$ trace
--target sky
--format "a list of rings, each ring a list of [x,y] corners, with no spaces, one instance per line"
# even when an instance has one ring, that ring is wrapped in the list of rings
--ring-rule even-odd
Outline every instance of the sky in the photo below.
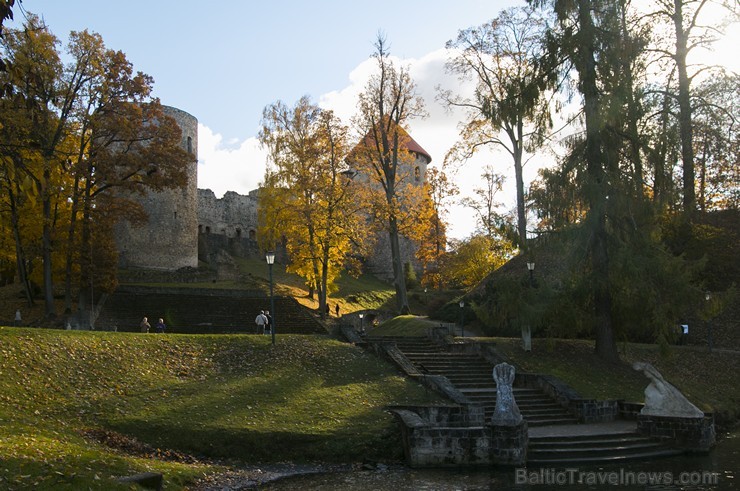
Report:
[[[414,139],[433,157],[432,165],[441,165],[446,153],[456,143],[461,114],[448,111],[436,101],[436,86],[462,90],[458,79],[445,73],[445,42],[455,38],[459,30],[485,23],[507,7],[523,5],[525,0],[375,0],[366,3],[347,0],[225,0],[209,2],[190,0],[106,1],[96,0],[22,0],[24,10],[41,16],[54,34],[65,44],[71,31],[89,30],[100,34],[108,48],[123,51],[136,70],[154,77],[154,94],[164,104],[182,109],[198,119],[198,187],[212,189],[218,198],[229,190],[244,194],[258,187],[264,175],[267,155],[256,140],[264,107],[280,100],[291,106],[305,94],[321,106],[333,110],[347,124],[355,111],[357,98],[374,66],[370,59],[378,33],[383,33],[390,45],[390,54],[409,66],[418,90],[425,100],[428,118],[411,121],[407,128]],[[464,195],[472,195],[487,164],[494,164],[496,171],[508,176],[505,187],[510,189],[499,196],[506,209],[514,209],[513,170],[509,156],[493,152],[485,152],[450,174]],[[456,205],[450,209],[448,236],[461,239],[470,235],[476,226],[472,210]],[[554,163],[554,156],[543,153],[524,166],[525,187],[536,177],[537,168]],[[740,29],[735,28],[720,49],[720,60],[739,60],[732,49],[740,43]],[[23,17],[15,8],[16,22]]]

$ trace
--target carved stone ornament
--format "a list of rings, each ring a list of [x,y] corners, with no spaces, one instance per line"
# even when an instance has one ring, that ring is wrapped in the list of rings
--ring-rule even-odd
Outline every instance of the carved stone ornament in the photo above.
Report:
[[[492,374],[497,386],[497,394],[495,410],[491,421],[493,425],[513,426],[521,423],[523,419],[515,400],[513,392],[513,383],[515,375],[515,367],[506,363],[502,363],[495,366]]]
[[[704,417],[704,413],[694,405],[675,387],[666,381],[658,371],[651,364],[644,362],[635,362],[632,367],[638,371],[642,371],[651,381],[644,391],[645,397],[645,402],[640,414],[646,415],[676,417],[699,418]]]

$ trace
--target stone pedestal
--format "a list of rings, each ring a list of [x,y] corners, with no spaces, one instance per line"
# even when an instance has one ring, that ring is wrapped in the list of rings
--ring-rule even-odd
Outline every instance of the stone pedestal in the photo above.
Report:
[[[523,419],[518,425],[491,425],[491,463],[495,465],[508,466],[521,466],[526,464],[527,459],[528,437],[528,423]]]
[[[639,432],[646,435],[663,439],[688,452],[707,453],[714,446],[716,438],[713,416],[709,415],[695,418],[662,416],[637,414],[637,428]]]

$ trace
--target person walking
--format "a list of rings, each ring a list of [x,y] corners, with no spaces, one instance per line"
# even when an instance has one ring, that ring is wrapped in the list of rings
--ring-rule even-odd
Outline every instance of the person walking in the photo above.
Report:
[[[257,326],[257,334],[264,334],[265,332],[265,328],[268,321],[264,311],[260,311],[255,320],[255,322]]]
[[[166,326],[162,318],[159,318],[157,323],[155,326],[155,333],[164,333],[166,329]]]
[[[140,329],[142,333],[148,333],[151,327],[148,321],[148,317],[143,317],[143,318],[140,324]]]
[[[20,309],[17,309],[15,315],[14,322],[14,326],[18,327],[21,326],[22,322],[21,312]]]
[[[273,321],[272,316],[271,316],[269,311],[265,311],[265,319],[266,317],[265,332],[267,333],[271,333],[272,331],[273,325]]]

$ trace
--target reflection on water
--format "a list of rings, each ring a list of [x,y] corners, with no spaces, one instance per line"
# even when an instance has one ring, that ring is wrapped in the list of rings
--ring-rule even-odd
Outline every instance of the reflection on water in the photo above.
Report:
[[[740,430],[722,437],[715,449],[708,455],[674,457],[647,462],[633,461],[616,464],[596,466],[580,466],[576,464],[565,467],[517,469],[498,469],[494,471],[483,471],[478,469],[450,470],[420,470],[399,467],[375,471],[364,471],[306,476],[284,479],[259,488],[267,490],[363,491],[425,491],[526,490],[575,489],[584,490],[613,489],[633,491],[706,491],[713,490],[728,491],[740,489]]]

